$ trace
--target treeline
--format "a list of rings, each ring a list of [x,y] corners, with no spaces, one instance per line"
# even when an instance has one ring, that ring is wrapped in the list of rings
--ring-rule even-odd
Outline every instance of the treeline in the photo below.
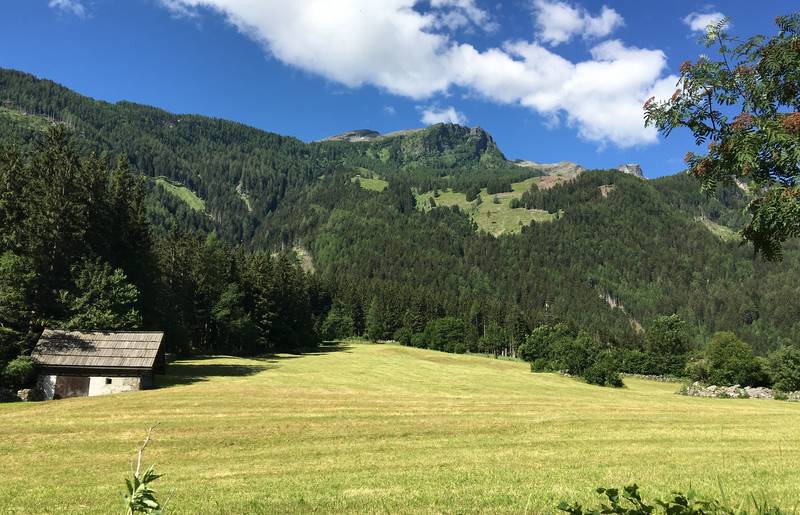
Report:
[[[525,226],[520,235],[495,238],[477,231],[471,220],[457,208],[437,207],[425,213],[409,208],[410,188],[395,180],[385,192],[367,191],[350,182],[347,175],[330,175],[310,188],[286,198],[287,202],[267,219],[263,231],[255,235],[258,246],[297,242],[309,250],[324,281],[356,284],[352,310],[366,313],[373,305],[380,321],[377,339],[402,339],[396,335],[422,334],[428,321],[447,316],[462,320],[475,341],[491,332],[494,323],[507,332],[515,332],[509,320],[522,319],[528,331],[551,320],[561,320],[590,334],[594,339],[614,348],[642,349],[647,329],[659,315],[677,313],[686,323],[690,340],[696,348],[716,331],[736,331],[761,354],[800,339],[800,326],[794,315],[800,308],[796,294],[800,256],[793,246],[780,265],[754,260],[749,250],[715,236],[696,217],[717,209],[720,221],[733,216],[746,201],[733,192],[727,200],[683,195],[693,183],[687,175],[647,182],[618,172],[587,172],[571,183],[540,192],[543,207],[564,212],[559,220]],[[676,204],[696,202],[696,207],[688,212]],[[354,319],[357,334],[364,334],[365,324]]]
[[[110,167],[107,155],[80,155],[66,127],[56,125],[44,134],[31,151],[8,145],[0,151],[0,352],[0,369],[20,354],[28,352],[43,327],[74,329],[165,329],[169,352],[253,354],[282,351],[299,351],[316,345],[315,321],[329,302],[319,286],[288,255],[229,248],[212,234],[205,238],[176,232],[165,235],[154,234],[145,214],[145,178],[132,173],[125,158]]]

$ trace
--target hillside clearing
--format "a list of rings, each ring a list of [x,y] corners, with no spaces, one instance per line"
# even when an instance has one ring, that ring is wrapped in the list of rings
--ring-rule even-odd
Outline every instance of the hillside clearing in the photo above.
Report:
[[[9,513],[106,513],[119,511],[122,480],[147,425],[160,422],[145,461],[167,475],[157,483],[171,513],[412,512],[549,512],[560,499],[591,499],[593,487],[638,482],[646,495],[665,495],[678,487],[718,496],[720,484],[734,502],[753,492],[792,507],[800,500],[795,484],[800,462],[797,433],[800,416],[799,405],[775,401],[691,398],[674,395],[677,385],[628,378],[628,388],[616,390],[591,386],[553,374],[531,374],[524,363],[442,353],[390,345],[350,344],[309,355],[253,359],[221,357],[180,361],[171,364],[160,389],[107,396],[38,403],[0,404],[0,503]]]
[[[184,185],[176,181],[171,180],[165,177],[161,176],[155,179],[155,182],[169,193],[186,203],[190,208],[196,211],[203,212],[205,209],[205,201]]]
[[[431,209],[430,201],[432,197],[437,206],[457,206],[474,220],[480,230],[486,231],[494,236],[519,233],[523,227],[534,221],[539,222],[548,222],[557,219],[557,215],[543,210],[520,208],[511,208],[511,201],[515,198],[520,198],[524,192],[529,191],[532,185],[541,181],[543,177],[534,177],[511,184],[512,192],[489,194],[485,187],[480,192],[481,202],[468,202],[464,193],[450,190],[440,191],[438,198],[431,192],[416,194],[418,209],[426,211]],[[496,197],[497,203],[493,202]]]
[[[734,241],[741,240],[741,237],[737,231],[726,226],[712,221],[705,217],[696,217],[696,220],[703,224],[709,231],[722,241],[730,242]]]
[[[376,176],[370,171],[363,168],[358,168],[362,171],[363,175],[359,174],[352,178],[351,181],[354,182],[358,181],[361,187],[368,190],[382,192],[388,187],[388,182]]]

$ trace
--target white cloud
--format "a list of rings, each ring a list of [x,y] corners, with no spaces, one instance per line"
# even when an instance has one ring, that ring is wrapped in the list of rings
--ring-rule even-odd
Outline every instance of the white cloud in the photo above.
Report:
[[[490,32],[496,30],[498,27],[488,12],[482,9],[477,6],[475,0],[430,0],[430,4],[437,17],[436,25],[447,27],[452,31],[461,28],[473,25]]]
[[[444,108],[440,108],[436,106],[430,106],[426,108],[421,108],[422,115],[420,121],[426,125],[431,125],[439,123],[451,123],[463,125],[467,123],[467,117],[461,112],[457,111],[454,107],[450,106]]]
[[[392,106],[388,105],[383,107],[383,112],[386,114],[391,115],[395,115],[397,112],[395,108]]]
[[[86,16],[86,10],[80,0],[49,0],[48,7],[70,13],[82,18]]]
[[[624,147],[655,142],[658,134],[643,124],[642,104],[652,94],[672,95],[677,77],[665,77],[666,58],[662,51],[629,47],[619,41],[607,41],[592,47],[588,60],[573,62],[533,41],[508,42],[500,48],[479,49],[443,32],[436,9],[457,6],[466,12],[473,2],[460,0],[437,0],[426,13],[416,10],[417,0],[198,0],[160,0],[174,13],[198,13],[197,8],[206,8],[223,16],[242,33],[262,45],[268,54],[286,64],[352,88],[370,85],[400,96],[421,100],[450,93],[455,87],[493,102],[523,106],[539,114],[550,124],[565,122],[587,140]],[[602,22],[619,16],[615,12],[612,17],[602,15],[583,22],[592,35],[601,35],[620,22]],[[463,119],[463,114],[429,107],[427,119],[432,121],[435,114],[447,113],[448,121]]]
[[[683,22],[694,32],[705,33],[710,25],[715,25],[725,18],[724,14],[720,12],[703,13],[693,12],[683,18]],[[723,28],[727,26],[727,22],[723,27]]]
[[[585,8],[574,6],[564,1],[542,0],[534,0],[533,5],[535,22],[539,37],[543,42],[555,45],[567,42],[578,34],[585,39],[605,37],[618,27],[624,24],[623,18],[614,10],[604,5],[598,16],[592,16]]]

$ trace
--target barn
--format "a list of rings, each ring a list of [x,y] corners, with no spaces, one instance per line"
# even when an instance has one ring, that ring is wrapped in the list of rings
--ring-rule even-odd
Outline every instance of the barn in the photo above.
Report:
[[[93,396],[143,389],[152,386],[154,373],[163,372],[164,361],[163,332],[157,332],[65,331],[45,329],[31,355],[37,369],[39,390],[45,399],[57,399],[70,397]]]

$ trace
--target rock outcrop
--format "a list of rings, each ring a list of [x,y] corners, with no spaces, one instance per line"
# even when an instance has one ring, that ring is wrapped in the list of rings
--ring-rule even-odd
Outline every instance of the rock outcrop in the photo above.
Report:
[[[623,164],[617,167],[616,169],[621,172],[643,179],[645,178],[640,165],[636,163],[629,163],[627,164]]]
[[[340,134],[334,135],[324,139],[323,141],[340,141],[359,142],[372,141],[382,136],[376,131],[368,129],[359,129],[345,132]]]

